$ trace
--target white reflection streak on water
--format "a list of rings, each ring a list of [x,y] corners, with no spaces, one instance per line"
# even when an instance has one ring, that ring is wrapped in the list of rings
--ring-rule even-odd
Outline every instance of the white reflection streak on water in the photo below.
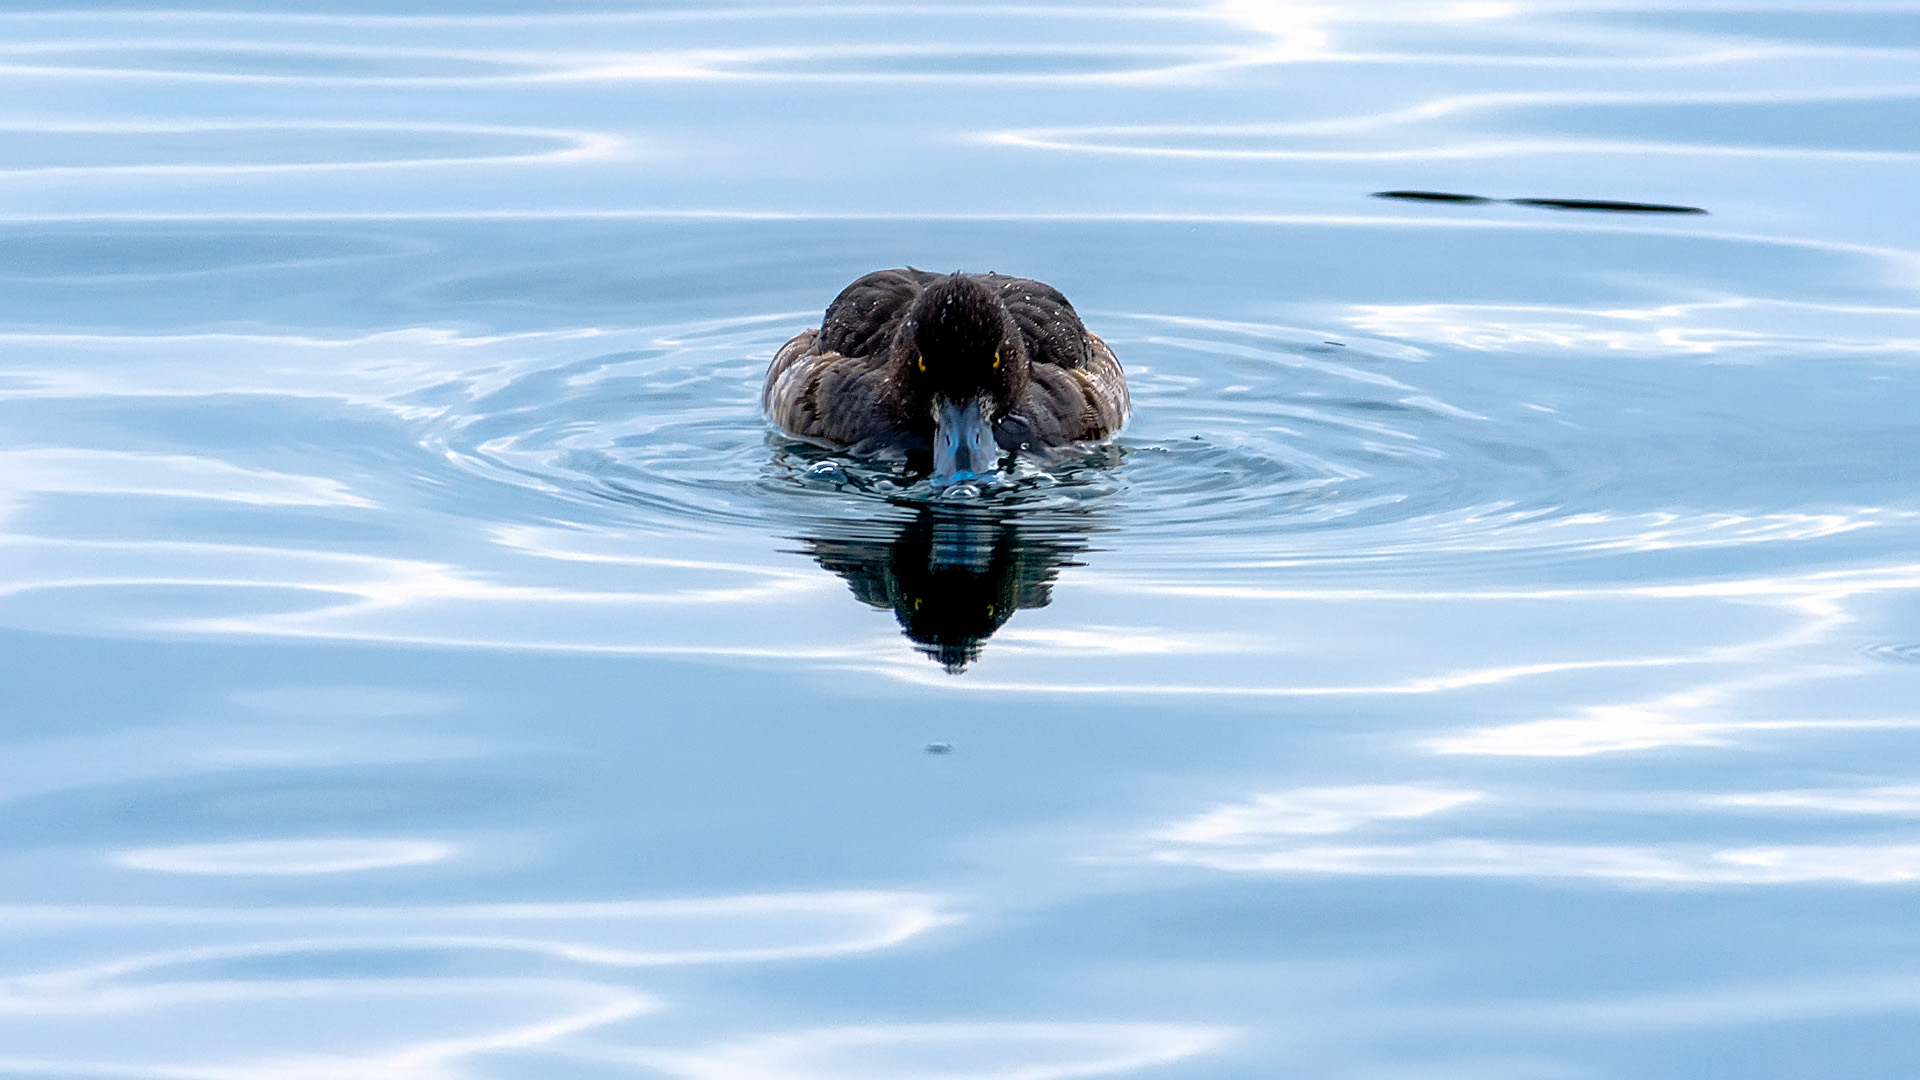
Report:
[[[1000,1023],[903,1024],[819,1029],[763,1036],[691,1050],[610,1050],[598,1055],[697,1080],[883,1080],[900,1076],[902,1051],[944,1064],[916,1067],[910,1076],[937,1080],[1058,1080],[1131,1071],[1216,1050],[1232,1036],[1228,1029],[1158,1023]]]
[[[1197,867],[1237,874],[1488,877],[1602,880],[1622,885],[1741,886],[1834,883],[1884,885],[1920,880],[1920,844],[1844,843],[1717,847],[1698,842],[1649,844],[1550,843],[1456,836],[1411,841],[1330,843],[1318,836],[1362,832],[1386,824],[1443,819],[1449,812],[1490,801],[1490,793],[1419,785],[1369,785],[1356,787],[1304,789],[1263,794],[1151,830],[1135,840],[1122,841],[1115,853],[1082,860],[1094,865],[1136,862]],[[1729,805],[1738,795],[1711,801]]]
[[[1651,356],[1697,355],[1736,359],[1740,354],[1818,348],[1824,351],[1885,354],[1894,359],[1909,356],[1920,350],[1920,309],[1808,304],[1784,300],[1736,297],[1647,308],[1590,309],[1536,305],[1499,305],[1437,304],[1356,306],[1343,320],[1363,332],[1408,341],[1423,341],[1481,350],[1546,346],[1571,350],[1602,350]],[[1744,315],[1743,325],[1702,325],[1701,315]],[[1862,334],[1861,322],[1884,324],[1887,333]],[[1770,332],[1762,326],[1772,320],[1784,329]]]
[[[749,578],[754,584],[651,592],[574,589],[547,586],[498,584],[475,572],[452,565],[374,556],[268,547],[158,542],[113,543],[0,538],[0,547],[16,560],[10,576],[0,574],[0,597],[65,588],[159,585],[310,590],[323,609],[315,613],[156,620],[144,626],[150,630],[354,638],[354,617],[451,602],[493,606],[525,612],[531,604],[563,609],[636,608],[665,605],[737,605],[828,588],[816,575],[757,566],[708,563],[705,567]],[[483,639],[428,633],[413,640],[471,645]],[[521,647],[567,649],[571,643],[528,640]],[[621,641],[585,642],[586,647],[620,650]],[[651,565],[688,567],[687,560],[654,560]],[[383,640],[377,629],[365,640]]]
[[[314,121],[76,124],[0,122],[0,139],[7,135],[67,137],[69,155],[97,156],[103,137],[122,136],[122,154],[224,156],[205,145],[207,135],[233,136],[225,155],[238,160],[178,161],[114,161],[98,164],[64,163],[58,145],[18,153],[0,171],[0,179],[36,177],[73,178],[89,176],[167,176],[207,178],[225,174],[267,174],[396,168],[428,169],[452,166],[510,166],[578,164],[605,160],[627,149],[625,139],[593,132],[474,124]],[[316,135],[339,136],[346,145],[333,149],[361,151],[355,158],[268,162],[243,160],[264,139],[308,140]],[[458,154],[409,152],[405,136],[457,135],[477,144],[473,152]],[[383,136],[398,144],[383,154],[366,149],[366,144]],[[552,149],[513,153],[507,148],[532,143],[558,144]],[[490,142],[506,152],[486,152]]]
[[[443,862],[461,853],[458,846],[440,841],[407,839],[325,838],[163,846],[114,852],[109,861],[125,868],[175,874],[226,876],[290,876],[342,873]]]
[[[229,333],[156,335],[6,334],[0,340],[16,349],[15,383],[0,387],[0,398],[57,399],[124,397],[199,397],[211,394],[285,395],[297,398],[330,398],[390,413],[404,419],[424,419],[440,414],[445,408],[408,404],[405,395],[437,384],[455,373],[440,359],[450,353],[462,354],[462,369],[476,360],[538,364],[526,356],[543,345],[601,338],[603,331],[588,329],[471,338],[446,330],[424,328],[389,331],[348,339]],[[498,367],[476,371],[473,393],[483,392],[489,379],[502,378]],[[193,363],[154,364],[155,353],[193,359]]]
[[[1862,789],[1811,789],[1737,793],[1708,797],[1705,801],[1707,805],[1756,810],[1810,811],[1815,813],[1920,816],[1920,786],[1888,786]]]
[[[40,447],[26,450],[0,450],[0,522],[25,496],[44,493],[135,494],[174,498],[207,499],[259,506],[376,508],[374,502],[353,493],[338,480],[243,468],[218,460],[191,456]]]
[[[1920,845],[1788,845],[1715,849],[1679,844],[1649,846],[1504,842],[1475,839],[1446,839],[1407,845],[1323,845],[1235,850],[1161,849],[1148,856],[1153,862],[1251,874],[1343,874],[1373,876],[1542,878],[1560,880],[1594,879],[1624,884],[1709,885],[1791,885],[1821,883],[1884,885],[1920,881]]]
[[[1745,719],[1714,714],[1713,710],[1741,694],[1870,670],[1863,661],[1815,655],[1795,662],[1796,653],[1824,642],[1850,621],[1846,601],[1920,589],[1920,564],[1882,569],[1811,574],[1802,577],[1617,588],[1517,590],[1454,593],[1380,590],[1267,589],[1083,580],[1082,587],[1104,587],[1146,595],[1206,597],[1214,600],[1325,602],[1404,608],[1411,603],[1453,603],[1465,618],[1483,619],[1491,602],[1531,607],[1547,600],[1566,610],[1558,617],[1573,626],[1584,620],[1579,607],[1628,599],[1681,601],[1705,599],[1743,607],[1769,607],[1787,617],[1779,633],[1737,643],[1691,648],[1676,654],[1589,658],[1469,668],[1418,677],[1343,684],[1069,682],[1057,679],[978,678],[954,685],[956,690],[1076,694],[1124,693],[1288,698],[1428,695],[1505,684],[1524,679],[1596,670],[1647,668],[1729,667],[1735,674],[1641,703],[1590,706],[1571,719],[1536,721],[1431,738],[1427,745],[1440,753],[1563,756],[1716,742],[1738,731],[1804,728],[1905,727],[1920,723],[1914,717]],[[898,676],[940,686],[939,678],[905,664],[889,669]],[[1215,618],[1232,618],[1229,612],[1214,610]]]
[[[39,1000],[0,1001],[0,1030],[8,1029],[8,1049],[0,1052],[0,1070],[31,1075],[105,1075],[177,1080],[236,1080],[265,1076],[327,1080],[448,1077],[463,1059],[493,1051],[539,1048],[558,1039],[654,1011],[655,1000],[614,985],[548,978],[504,979],[384,979],[211,980],[121,989],[83,990]]]
[[[596,15],[461,18],[293,15],[138,12],[128,16],[157,32],[185,26],[194,36],[134,40],[69,36],[54,41],[21,43],[0,52],[29,59],[0,65],[0,73],[26,78],[272,84],[510,87],[589,82],[725,81],[1144,85],[1207,80],[1237,68],[1284,63],[1312,55],[1324,44],[1315,9],[1236,2],[1215,7],[1071,8],[971,7],[958,39],[928,44],[923,29],[928,18],[952,20],[962,13],[953,8],[840,6]],[[522,70],[491,74],[387,75],[226,71],[174,57],[171,67],[163,50],[190,50],[242,56],[268,49],[288,59],[430,62],[491,65]],[[483,48],[388,47],[315,44],[302,39],[315,32],[371,29],[498,35],[500,42]],[[692,28],[702,41],[679,48],[526,48],[512,43],[529,32],[643,36]],[[900,37],[894,42],[803,42],[758,46],[729,44],[729,34],[746,21],[792,25],[794,39],[816,34],[845,19],[860,19],[864,37]],[[1040,61],[1118,60],[1118,71],[969,71],[965,60],[1024,58]],[[1146,44],[1088,41],[1088,31],[1137,33],[1140,26],[1197,28],[1204,41]],[[86,16],[61,15],[17,21],[45,33],[87,27]],[[978,32],[1000,18],[1018,18],[1027,33],[1022,41]],[[246,36],[209,37],[200,28],[209,25],[266,31]],[[918,70],[915,60],[961,60],[949,70]],[[107,53],[89,62],[60,64],[62,53]],[[901,71],[871,70],[875,60],[903,61]],[[51,53],[52,62],[30,60]]]
[[[0,385],[0,398],[69,399],[120,397],[197,397],[213,394],[251,394],[334,399],[387,412],[404,420],[424,420],[446,413],[448,406],[425,406],[406,401],[408,394],[457,380],[468,398],[480,397],[521,374],[545,370],[560,360],[578,360],[581,349],[591,349],[589,357],[633,351],[665,353],[620,369],[627,374],[682,363],[695,355],[739,362],[738,345],[722,332],[794,320],[793,312],[651,328],[584,327],[477,336],[435,327],[400,328],[346,339],[280,334],[214,333],[144,335],[0,333],[0,342],[15,349],[9,384]],[[219,270],[248,268],[248,263],[219,266]],[[154,363],[157,354],[178,362]],[[706,339],[687,346],[685,337]]]
[[[1175,822],[1155,834],[1154,839],[1173,844],[1231,844],[1270,834],[1321,834],[1346,832],[1377,821],[1419,818],[1439,813],[1486,798],[1482,792],[1409,785],[1372,785],[1355,787],[1306,789],[1256,796],[1252,802],[1220,807],[1185,821]]]
[[[1550,91],[1469,95],[1437,99],[1396,112],[1293,123],[1215,125],[1200,124],[1111,126],[1068,129],[1030,129],[989,132],[976,136],[986,143],[1042,150],[1147,157],[1296,161],[1382,161],[1552,154],[1661,154],[1902,163],[1920,158],[1920,150],[1865,150],[1757,144],[1741,145],[1677,141],[1485,138],[1427,147],[1407,147],[1396,128],[1477,113],[1532,108],[1605,105],[1652,108],[1692,105],[1752,106],[1897,101],[1920,97],[1920,85],[1904,82],[1872,88],[1689,92]],[[1255,148],[1205,145],[1205,141],[1260,137],[1283,143],[1290,139],[1355,134],[1378,135],[1390,148]],[[1190,139],[1198,145],[1153,145],[1146,140],[1170,137]]]
[[[75,959],[91,954],[79,967],[16,974],[14,982],[91,982],[219,959],[286,953],[375,948],[420,950],[475,949],[531,952],[582,963],[615,966],[748,963],[847,955],[892,947],[920,934],[961,920],[941,899],[923,894],[849,891],[668,900],[484,904],[407,907],[274,908],[63,907],[0,906],[7,919],[1,934],[29,938],[37,951],[57,943],[59,955]],[[109,940],[115,932],[146,942],[170,941],[170,948],[127,951],[125,944]]]
[[[221,1078],[245,1076],[442,1076],[455,1059],[511,1047],[533,1047],[657,1009],[657,1000],[612,982],[546,976],[376,979],[210,978],[224,964],[375,952],[521,955],[602,967],[760,963],[847,956],[889,948],[959,919],[933,897],[901,893],[845,892],[660,901],[475,905],[407,908],[310,908],[0,907],[0,934],[19,938],[12,975],[0,980],[0,1070],[104,1071],[116,1074]],[[89,1030],[89,1046],[123,1048],[124,1058],[74,1055],[75,1023]],[[47,968],[47,962],[85,958],[83,966]],[[38,969],[19,970],[28,955]]]

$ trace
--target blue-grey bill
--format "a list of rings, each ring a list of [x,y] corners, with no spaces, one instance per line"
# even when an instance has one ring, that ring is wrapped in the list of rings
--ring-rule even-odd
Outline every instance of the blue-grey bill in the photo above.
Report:
[[[963,481],[976,479],[997,470],[1000,453],[981,398],[962,404],[942,400],[935,403],[934,412],[936,428],[933,441],[933,466],[931,482],[938,489]]]

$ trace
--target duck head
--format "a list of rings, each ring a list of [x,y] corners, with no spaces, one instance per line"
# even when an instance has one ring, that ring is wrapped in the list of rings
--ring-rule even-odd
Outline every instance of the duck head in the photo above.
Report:
[[[932,483],[939,488],[985,475],[998,468],[1000,449],[995,440],[993,425],[1007,414],[1026,386],[1028,363],[1022,336],[1010,312],[995,294],[978,280],[956,273],[927,287],[911,304],[894,340],[892,362],[904,388],[902,399],[914,429],[928,432],[933,452]]]

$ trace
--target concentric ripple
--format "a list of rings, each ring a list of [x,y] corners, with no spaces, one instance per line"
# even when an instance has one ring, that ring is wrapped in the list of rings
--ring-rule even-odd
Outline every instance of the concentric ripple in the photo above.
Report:
[[[574,514],[614,513],[625,527],[720,531],[745,526],[780,535],[898,520],[918,507],[953,503],[1017,515],[1030,527],[1081,531],[1125,527],[1133,544],[1272,556],[1275,547],[1393,551],[1397,526],[1416,519],[1445,523],[1436,532],[1509,527],[1518,515],[1511,494],[1553,467],[1527,434],[1431,395],[1418,386],[1418,352],[1392,344],[1331,340],[1310,331],[1135,315],[1093,318],[1128,366],[1136,409],[1128,429],[1109,442],[1020,456],[990,483],[937,492],[902,463],[860,460],[775,433],[760,414],[759,395],[767,359],[808,315],[758,317],[658,330],[639,347],[493,374],[437,422],[433,445],[466,468],[575,504]]]

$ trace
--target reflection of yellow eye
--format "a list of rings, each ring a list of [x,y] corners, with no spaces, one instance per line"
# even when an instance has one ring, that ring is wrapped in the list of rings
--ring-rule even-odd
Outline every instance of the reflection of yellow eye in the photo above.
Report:
[[[997,352],[993,355],[992,367],[997,370],[1001,363],[1001,355]]]
[[[990,604],[986,608],[986,614],[992,617],[995,613],[995,606]]]
[[[926,363],[923,355],[916,360],[918,370],[921,372],[926,372]]]
[[[915,611],[921,610],[922,602],[922,598],[914,598],[912,606]]]

